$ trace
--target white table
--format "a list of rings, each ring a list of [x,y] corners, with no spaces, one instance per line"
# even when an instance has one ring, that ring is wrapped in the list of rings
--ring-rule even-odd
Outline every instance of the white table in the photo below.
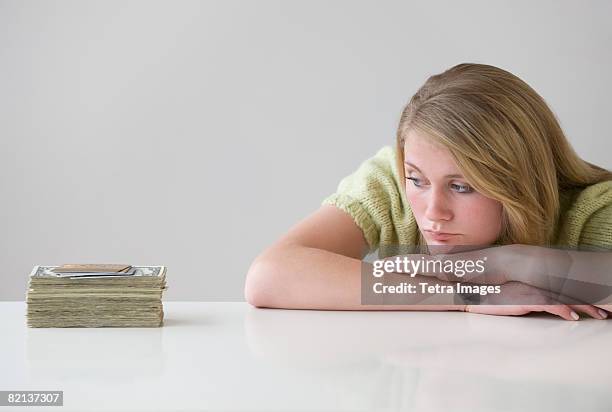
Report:
[[[258,309],[241,302],[213,303],[165,302],[165,326],[161,328],[98,328],[34,329],[26,327],[24,302],[4,302],[0,304],[0,319],[3,331],[0,341],[0,390],[64,390],[64,407],[18,407],[18,411],[136,410],[140,411],[245,410],[324,410],[489,411],[612,411],[612,322],[585,318],[575,323],[541,313],[517,318],[453,312],[359,312]]]

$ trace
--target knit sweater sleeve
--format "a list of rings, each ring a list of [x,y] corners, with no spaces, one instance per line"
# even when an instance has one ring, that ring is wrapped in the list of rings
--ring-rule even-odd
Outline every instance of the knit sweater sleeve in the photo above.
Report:
[[[580,236],[580,244],[586,246],[598,248],[601,248],[612,251],[612,190],[610,193],[610,203],[602,207],[595,212],[586,220]]]
[[[398,244],[403,243],[414,244],[415,236],[416,222],[400,188],[396,162],[396,150],[389,146],[384,146],[372,157],[363,162],[355,171],[341,180],[336,191],[322,201],[322,205],[333,205],[350,215],[362,231],[371,251],[376,249],[383,244]]]
[[[601,248],[612,250],[612,181],[604,181],[587,187],[577,196],[573,203],[564,214],[564,223],[561,228],[560,244],[582,248]]]

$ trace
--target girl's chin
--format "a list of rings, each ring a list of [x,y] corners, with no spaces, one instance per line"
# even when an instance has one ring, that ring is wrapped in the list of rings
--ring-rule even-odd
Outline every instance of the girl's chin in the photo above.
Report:
[[[441,242],[431,241],[426,243],[430,254],[436,254],[457,253],[483,249],[490,247],[493,243],[485,244],[479,244],[469,243],[465,244],[461,242]]]
[[[428,242],[427,246],[430,253],[431,254],[442,254],[449,253],[458,246],[449,243],[441,242]]]

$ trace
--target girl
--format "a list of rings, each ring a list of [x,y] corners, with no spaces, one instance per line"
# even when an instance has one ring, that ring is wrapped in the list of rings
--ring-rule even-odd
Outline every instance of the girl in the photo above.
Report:
[[[570,320],[578,318],[577,310],[603,320],[608,314],[592,305],[568,305],[564,304],[496,306],[462,305],[365,305],[361,303],[361,261],[369,252],[399,245],[416,245],[426,251],[433,246],[442,248],[454,245],[520,245],[612,248],[612,172],[582,160],[572,149],[554,115],[541,97],[521,79],[497,67],[479,64],[459,64],[438,75],[431,76],[412,98],[401,114],[395,148],[385,146],[339,184],[337,192],[326,198],[318,210],[297,224],[254,260],[247,275],[245,293],[248,302],[259,307],[343,310],[457,310],[491,314],[520,315],[535,311],[546,311]]]

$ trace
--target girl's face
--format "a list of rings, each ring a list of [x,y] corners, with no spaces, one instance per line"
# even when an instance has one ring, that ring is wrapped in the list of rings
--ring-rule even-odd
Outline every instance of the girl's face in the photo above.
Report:
[[[476,192],[466,181],[448,149],[440,145],[436,145],[412,130],[407,135],[404,147],[404,162],[406,195],[420,230],[429,245],[473,245],[486,246],[495,242],[501,232],[502,207],[501,203]]]

